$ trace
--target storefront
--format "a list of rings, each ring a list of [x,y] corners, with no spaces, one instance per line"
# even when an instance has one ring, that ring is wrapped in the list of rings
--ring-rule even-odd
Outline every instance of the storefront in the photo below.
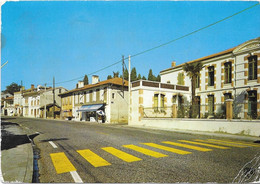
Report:
[[[83,122],[84,121],[97,122],[104,123],[105,121],[104,104],[94,104],[92,105],[85,105],[81,106],[77,112],[81,112],[82,114],[81,118]]]

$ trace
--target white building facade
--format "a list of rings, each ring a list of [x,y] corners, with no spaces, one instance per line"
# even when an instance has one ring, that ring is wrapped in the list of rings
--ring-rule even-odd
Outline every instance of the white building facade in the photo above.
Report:
[[[137,124],[144,118],[172,118],[176,115],[177,109],[176,110],[177,105],[185,104],[186,102],[190,101],[190,94],[189,87],[181,85],[175,85],[166,83],[162,83],[153,81],[139,80],[132,82],[131,86],[130,109],[130,120],[129,124],[133,125]],[[173,112],[175,107],[176,112]]]
[[[204,117],[210,115],[224,114],[223,105],[227,99],[233,99],[233,110],[234,118],[252,118],[254,119],[260,116],[260,37],[246,42],[236,47],[198,59],[189,62],[187,63],[197,62],[201,62],[204,66],[200,73],[199,77],[197,78],[196,91],[196,95],[200,108],[200,117]],[[187,86],[191,86],[190,78],[185,73],[182,69],[183,64],[176,66],[173,64],[171,68],[164,70],[160,72],[162,82],[173,84],[178,84],[180,83]]]

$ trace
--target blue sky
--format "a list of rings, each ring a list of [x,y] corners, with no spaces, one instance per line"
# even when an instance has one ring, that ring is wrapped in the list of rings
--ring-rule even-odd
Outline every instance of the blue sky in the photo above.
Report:
[[[20,84],[22,80],[25,87],[29,88],[31,84],[40,85],[51,84],[54,76],[57,83],[77,78],[96,71],[120,60],[124,54],[126,57],[172,40],[224,18],[244,9],[257,3],[250,1],[237,2],[231,1],[213,2],[190,2],[186,1],[178,2],[174,1],[154,2],[134,2],[82,1],[74,2],[70,1],[56,2],[52,1],[38,2],[25,2],[7,2],[1,7],[2,17],[2,23],[1,32],[2,36],[1,63],[10,62],[1,69],[1,90],[13,82]],[[173,59],[179,64],[231,48],[249,40],[260,36],[260,6],[257,6],[232,18],[163,47],[132,58],[132,67],[136,67],[138,73],[147,77],[150,67],[157,76],[160,71],[169,68]],[[122,71],[120,63],[103,71],[97,73],[102,81],[115,71]],[[56,86],[63,86],[68,89],[74,89],[78,80],[70,82],[57,84]]]

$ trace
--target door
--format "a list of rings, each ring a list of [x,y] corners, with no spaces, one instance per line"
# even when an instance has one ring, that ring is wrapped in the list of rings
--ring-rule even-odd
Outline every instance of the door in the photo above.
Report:
[[[248,116],[254,119],[258,118],[257,117],[257,91],[253,90],[254,91],[249,91],[248,94]]]

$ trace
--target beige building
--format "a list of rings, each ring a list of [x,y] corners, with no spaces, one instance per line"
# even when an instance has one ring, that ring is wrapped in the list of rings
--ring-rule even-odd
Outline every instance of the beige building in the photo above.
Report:
[[[204,117],[210,115],[214,116],[218,115],[225,114],[223,107],[226,99],[234,99],[233,106],[234,116],[237,118],[255,118],[260,117],[260,37],[248,41],[240,45],[230,49],[214,54],[188,62],[189,63],[198,62],[202,62],[205,67],[201,70],[200,75],[197,80],[196,89],[196,94],[200,108],[200,117]],[[180,84],[188,86],[191,86],[190,79],[182,69],[183,64],[176,66],[174,61],[172,67],[160,72],[161,78],[161,82],[172,84]]]
[[[144,80],[138,80],[131,83],[130,116],[130,125],[138,124],[143,118],[172,118],[177,116],[177,106],[185,103],[190,100],[190,96],[189,87],[181,85],[176,85]]]
[[[128,119],[128,82],[124,80],[124,87],[123,84],[123,80],[120,78],[115,78],[106,80],[100,82],[98,76],[92,76],[92,84],[86,85],[81,81],[78,81],[77,88],[66,92],[60,95],[62,99],[61,111],[62,113],[61,115],[63,119],[73,119],[79,121],[91,121],[107,123],[127,123]]]

